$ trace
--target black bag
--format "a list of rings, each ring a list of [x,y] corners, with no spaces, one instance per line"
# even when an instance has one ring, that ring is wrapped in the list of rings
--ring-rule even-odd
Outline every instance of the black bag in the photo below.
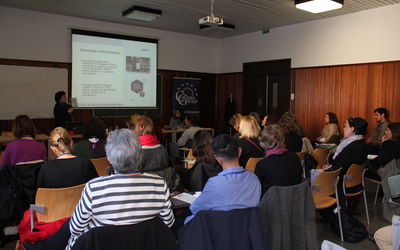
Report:
[[[307,153],[306,153],[304,157],[304,164],[307,178],[308,177],[310,176],[310,171],[311,169],[315,169],[318,164],[318,163],[313,156]]]
[[[344,241],[352,243],[356,243],[368,237],[369,233],[364,225],[348,213],[342,210],[341,211],[341,217],[343,232]],[[335,233],[337,235],[340,237],[340,232],[339,223],[337,215],[339,215],[332,212],[333,216],[330,216],[329,223],[332,229]]]

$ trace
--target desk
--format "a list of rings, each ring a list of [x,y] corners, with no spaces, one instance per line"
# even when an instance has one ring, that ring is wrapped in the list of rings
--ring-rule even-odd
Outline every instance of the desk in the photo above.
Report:
[[[14,141],[16,138],[13,136],[0,136],[0,143],[8,143]],[[48,135],[44,134],[38,134],[35,136],[35,140],[40,141],[48,141],[49,137]],[[84,137],[80,134],[77,134],[72,136],[70,137],[74,139],[80,138],[82,138]]]
[[[177,129],[162,129],[162,133],[165,134],[171,134],[171,139],[172,143],[176,143],[177,141],[176,134],[178,133],[182,133],[186,130],[184,129],[181,128]],[[201,128],[201,130],[205,130],[210,131],[213,137],[214,137],[214,128]]]

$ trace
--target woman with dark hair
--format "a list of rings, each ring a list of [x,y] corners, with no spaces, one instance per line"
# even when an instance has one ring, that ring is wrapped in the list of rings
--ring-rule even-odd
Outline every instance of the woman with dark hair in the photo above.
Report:
[[[55,101],[56,103],[54,107],[53,112],[55,120],[55,127],[64,127],[66,121],[72,121],[72,117],[71,114],[73,110],[72,106],[66,103],[66,93],[63,91],[58,91],[55,95]]]
[[[400,122],[395,122],[393,123],[389,123],[386,131],[384,136],[383,136],[381,145],[380,152],[376,158],[368,162],[368,171],[364,174],[368,177],[378,180],[380,180],[380,177],[377,172],[379,168],[384,167],[388,163],[394,159],[400,159]]]
[[[86,158],[100,158],[106,156],[105,150],[106,138],[107,137],[106,132],[106,127],[103,121],[97,119],[93,119],[85,124],[83,130],[83,138],[85,139],[78,142],[74,145],[72,152],[74,155]]]
[[[328,171],[339,169],[337,168],[342,168],[340,175],[344,175],[347,171],[351,164],[362,164],[366,162],[367,158],[367,145],[364,140],[364,136],[367,132],[368,122],[360,117],[349,117],[346,121],[343,130],[343,135],[344,137],[336,149],[334,155],[330,157],[331,166]]]
[[[291,152],[300,152],[302,149],[302,136],[299,135],[299,130],[302,130],[297,123],[294,113],[288,111],[283,114],[278,123],[281,128],[284,135],[285,141],[286,149]]]
[[[321,136],[317,138],[318,141],[322,143],[330,143],[332,138],[332,136],[337,136],[339,135],[338,120],[336,114],[332,112],[327,112],[324,119],[325,121],[325,125],[321,132]]]
[[[285,147],[283,134],[279,126],[275,124],[273,125],[269,125],[264,128],[259,139],[261,145],[266,152],[264,159],[257,163],[255,170],[255,173],[259,179],[262,187],[262,196],[272,186],[287,186],[299,184],[302,179],[302,170],[301,163],[298,156],[294,152],[289,152]]]
[[[170,124],[171,129],[182,128],[183,126],[183,114],[182,110],[178,109],[177,108],[174,112],[173,116],[170,119],[169,126]]]
[[[204,130],[199,130],[201,131],[196,132],[193,139],[193,143],[192,148],[193,154],[196,158],[196,162],[191,170],[190,191],[202,191],[206,183],[209,178],[215,176],[222,171],[222,167],[216,162],[212,148],[212,143],[213,139],[210,133]]]
[[[36,129],[31,119],[26,115],[18,115],[12,124],[14,137],[18,138],[16,140],[7,144],[0,166],[1,167],[8,165],[14,165],[18,163],[24,162],[28,162],[40,160],[46,161],[46,149],[44,144],[38,142],[34,139],[36,134]]]
[[[148,116],[142,116],[136,121],[135,132],[138,136],[142,149],[142,153],[139,165],[137,169],[142,172],[151,173],[158,175],[164,178],[171,192],[177,191],[179,189],[180,181],[169,158],[167,151],[164,146],[160,144],[156,137],[153,134],[153,122]]]

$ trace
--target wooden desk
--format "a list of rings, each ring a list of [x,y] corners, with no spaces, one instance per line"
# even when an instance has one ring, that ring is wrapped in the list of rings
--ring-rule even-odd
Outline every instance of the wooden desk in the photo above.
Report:
[[[165,134],[171,134],[171,141],[174,143],[178,142],[177,141],[176,134],[178,133],[182,133],[186,130],[181,128],[177,129],[164,129],[166,128],[162,129],[162,133]],[[211,132],[212,136],[214,136],[214,128],[201,128],[201,130],[206,130]]]
[[[0,136],[0,143],[8,143],[14,141],[16,138],[13,136]],[[49,137],[48,135],[44,134],[38,134],[35,136],[35,140],[40,141],[48,141]],[[70,137],[74,138],[72,139],[82,138],[84,137],[80,134],[77,134]]]

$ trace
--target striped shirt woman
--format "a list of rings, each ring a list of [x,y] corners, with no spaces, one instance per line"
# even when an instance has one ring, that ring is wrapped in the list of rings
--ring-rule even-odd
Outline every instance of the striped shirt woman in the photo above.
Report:
[[[134,224],[151,219],[157,216],[162,219],[169,228],[174,224],[174,219],[169,198],[169,190],[163,178],[156,175],[145,173],[141,174],[136,172],[132,172],[123,174],[122,173],[109,176],[105,176],[93,179],[85,186],[80,200],[70,221],[70,226],[71,236],[68,243],[67,249],[71,249],[77,238],[82,234],[92,228],[109,225],[121,225]]]

